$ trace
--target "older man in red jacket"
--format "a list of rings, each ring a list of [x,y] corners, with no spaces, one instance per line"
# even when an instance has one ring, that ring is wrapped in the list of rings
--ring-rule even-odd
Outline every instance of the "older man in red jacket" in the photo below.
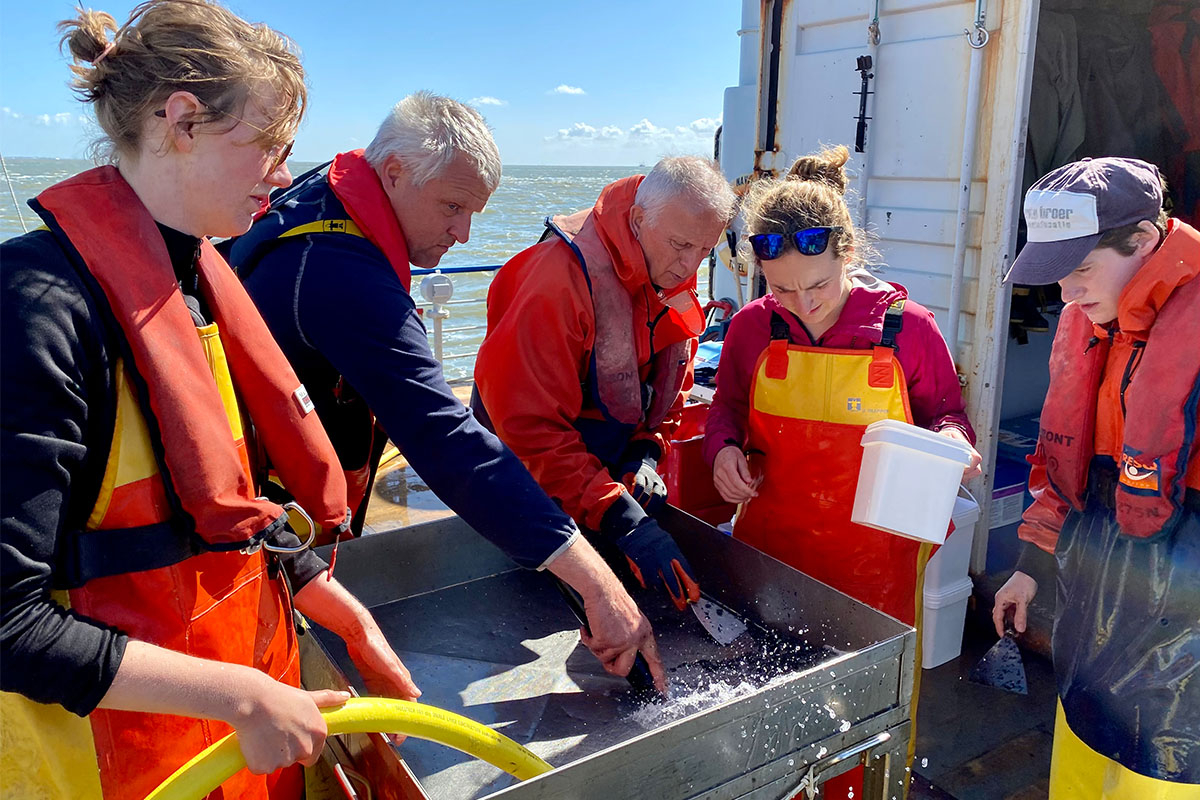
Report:
[[[679,608],[699,599],[699,590],[677,545],[649,514],[665,500],[665,487],[655,471],[691,386],[691,363],[704,319],[695,292],[695,273],[732,218],[734,195],[714,163],[696,156],[662,159],[647,176],[632,176],[605,186],[594,208],[551,220],[542,242],[516,255],[499,271],[488,294],[488,333],[479,351],[476,368],[476,412],[523,461],[540,484],[578,522],[621,550],[642,585],[661,581]]]

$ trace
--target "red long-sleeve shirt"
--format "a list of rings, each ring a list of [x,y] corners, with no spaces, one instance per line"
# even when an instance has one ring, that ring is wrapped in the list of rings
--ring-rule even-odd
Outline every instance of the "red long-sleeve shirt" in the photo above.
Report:
[[[814,342],[798,318],[782,306],[772,293],[748,304],[734,316],[723,344],[717,378],[717,388],[707,422],[703,453],[710,466],[719,450],[733,442],[739,447],[745,444],[751,382],[757,359],[769,343],[772,312],[778,313],[788,324],[793,344],[844,349],[867,349],[880,342],[885,311],[895,299],[908,295],[905,289],[857,272],[854,285],[839,317],[831,329]],[[910,299],[904,304],[902,329],[896,338],[897,356],[906,378],[914,424],[934,431],[950,426],[960,428],[973,443],[975,436],[965,413],[961,390],[951,356],[930,311]]]

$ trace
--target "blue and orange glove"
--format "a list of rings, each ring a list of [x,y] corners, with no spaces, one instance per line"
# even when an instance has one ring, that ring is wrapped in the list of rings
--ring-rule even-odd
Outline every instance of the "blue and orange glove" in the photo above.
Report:
[[[626,492],[622,492],[606,511],[600,525],[600,532],[614,542],[627,559],[634,576],[642,586],[661,581],[678,609],[683,610],[689,602],[694,603],[700,600],[700,591],[689,564],[670,535]]]
[[[661,580],[677,609],[682,611],[690,603],[699,602],[700,591],[687,561],[670,535],[660,527],[653,518],[646,516],[629,532],[619,538],[616,544],[626,556],[634,575],[644,588],[648,580]]]
[[[649,440],[639,440],[631,443],[624,453],[621,465],[613,472],[642,508],[649,514],[655,514],[667,503],[667,487],[662,477],[657,471],[657,460],[662,455],[657,444]]]

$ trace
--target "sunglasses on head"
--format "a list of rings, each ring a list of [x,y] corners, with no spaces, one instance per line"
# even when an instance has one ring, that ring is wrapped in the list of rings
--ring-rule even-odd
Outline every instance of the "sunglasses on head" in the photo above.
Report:
[[[799,230],[790,234],[772,233],[749,235],[748,240],[755,255],[761,260],[773,260],[778,258],[786,251],[789,241],[801,255],[814,256],[824,253],[828,246],[832,233],[840,234],[844,229],[840,226],[820,226]]]

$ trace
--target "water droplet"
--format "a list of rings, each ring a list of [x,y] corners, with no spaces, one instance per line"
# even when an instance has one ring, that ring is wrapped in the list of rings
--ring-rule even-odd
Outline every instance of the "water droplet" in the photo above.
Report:
[[[922,758],[921,761],[921,767],[925,769],[928,765],[928,758]]]
[[[794,759],[790,758],[789,757],[787,764],[790,767],[794,766]]]
[[[821,758],[829,752],[826,747],[822,746],[819,750],[817,754],[817,758]]]
[[[843,720],[839,727],[839,732],[843,733],[849,731],[851,727],[851,724],[849,720]]]
[[[741,736],[742,738],[746,738],[748,734],[747,735],[747,731],[743,729],[741,732]]]

